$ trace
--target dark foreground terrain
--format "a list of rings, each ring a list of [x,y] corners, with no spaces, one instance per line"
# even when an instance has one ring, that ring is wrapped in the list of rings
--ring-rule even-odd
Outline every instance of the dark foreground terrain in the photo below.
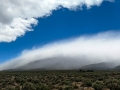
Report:
[[[13,71],[6,71],[0,72],[0,90],[120,90],[120,72],[118,71],[85,71],[79,70],[81,71],[21,71],[17,72]]]

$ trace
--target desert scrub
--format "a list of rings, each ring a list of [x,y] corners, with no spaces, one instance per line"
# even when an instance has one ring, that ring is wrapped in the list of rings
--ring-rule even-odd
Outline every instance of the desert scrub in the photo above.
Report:
[[[74,89],[78,89],[79,88],[76,83],[75,85],[74,83],[73,87]]]
[[[21,90],[20,87],[20,85],[15,86],[15,89],[13,90]]]
[[[105,86],[111,90],[120,90],[120,84],[119,80],[115,79],[111,80],[113,79],[108,79],[107,81],[106,79]]]
[[[36,90],[36,85],[35,85],[31,83],[28,82],[24,84],[23,83],[22,90]]]
[[[73,90],[75,89],[71,86],[67,86],[63,89],[66,90]]]
[[[63,87],[61,86],[57,89],[59,90],[63,90]]]
[[[83,87],[91,87],[92,85],[92,81],[88,79],[84,80],[84,82],[82,84]]]
[[[96,82],[91,86],[96,90],[102,90],[104,86],[104,84],[98,81]]]

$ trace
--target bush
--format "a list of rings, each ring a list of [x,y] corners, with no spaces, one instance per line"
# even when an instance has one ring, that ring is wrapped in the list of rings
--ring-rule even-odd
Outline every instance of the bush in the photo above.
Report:
[[[36,86],[33,84],[28,82],[26,83],[22,86],[22,90],[36,90]]]
[[[92,87],[96,90],[102,90],[103,88],[103,84],[101,82],[98,82],[94,83]]]
[[[120,84],[118,82],[120,81],[116,80],[107,80],[105,83],[106,87],[110,89],[111,90],[120,90]]]
[[[51,90],[45,85],[40,85],[42,86],[38,86],[40,87],[35,90]]]
[[[20,90],[20,86],[18,84],[16,87],[15,85],[15,90]]]
[[[85,80],[82,85],[84,87],[91,87],[92,85],[92,84],[91,80]]]
[[[74,90],[73,87],[69,86],[67,86],[63,89],[66,90]]]
[[[79,88],[76,84],[74,85],[73,86],[74,89],[78,89]]]
[[[62,86],[61,88],[60,86],[58,90],[63,90]]]
[[[6,87],[6,90],[14,90],[14,87],[10,86]]]

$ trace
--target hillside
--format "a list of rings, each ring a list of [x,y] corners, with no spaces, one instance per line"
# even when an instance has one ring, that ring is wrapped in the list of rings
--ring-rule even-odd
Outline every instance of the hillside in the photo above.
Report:
[[[37,60],[33,62],[31,62],[25,65],[15,68],[14,70],[33,70],[37,69],[44,70],[69,70],[78,69],[83,66],[91,63],[89,61],[81,60],[83,59],[79,60],[79,58],[73,58],[59,57],[53,57],[55,58],[50,58],[39,60]]]
[[[112,63],[111,63],[101,62],[103,63],[98,63],[86,65],[80,68],[80,69],[87,70],[109,70],[113,68]]]

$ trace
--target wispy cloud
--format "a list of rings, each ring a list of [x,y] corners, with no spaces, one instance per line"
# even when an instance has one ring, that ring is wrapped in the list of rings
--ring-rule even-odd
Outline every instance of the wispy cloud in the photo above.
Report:
[[[15,41],[17,37],[24,35],[27,31],[32,31],[32,25],[37,25],[38,23],[38,18],[41,18],[45,16],[49,16],[51,15],[53,10],[57,10],[57,9],[61,8],[61,7],[70,9],[75,10],[79,8],[79,9],[84,5],[86,5],[87,8],[89,8],[94,5],[100,6],[99,5],[104,1],[115,1],[113,0],[11,0],[1,0],[0,3],[0,42],[8,42]]]
[[[120,59],[120,32],[116,32],[111,31],[107,32],[99,33],[98,34],[90,36],[83,36],[66,40],[61,41],[52,43],[50,44],[45,45],[41,47],[36,48],[34,47],[33,49],[29,50],[24,50],[19,57],[17,57],[13,59],[9,60],[6,62],[0,65],[0,68],[1,70],[13,68],[24,65],[32,61],[39,60],[41,60],[54,57],[65,57],[74,58],[78,58],[77,60],[83,60],[83,56],[84,58],[84,62],[85,60],[87,64],[88,59],[91,62],[95,63],[100,62],[111,62],[113,61],[118,63]],[[73,65],[72,63],[71,65]],[[81,58],[82,56],[82,59]],[[63,63],[63,60],[62,61]]]

